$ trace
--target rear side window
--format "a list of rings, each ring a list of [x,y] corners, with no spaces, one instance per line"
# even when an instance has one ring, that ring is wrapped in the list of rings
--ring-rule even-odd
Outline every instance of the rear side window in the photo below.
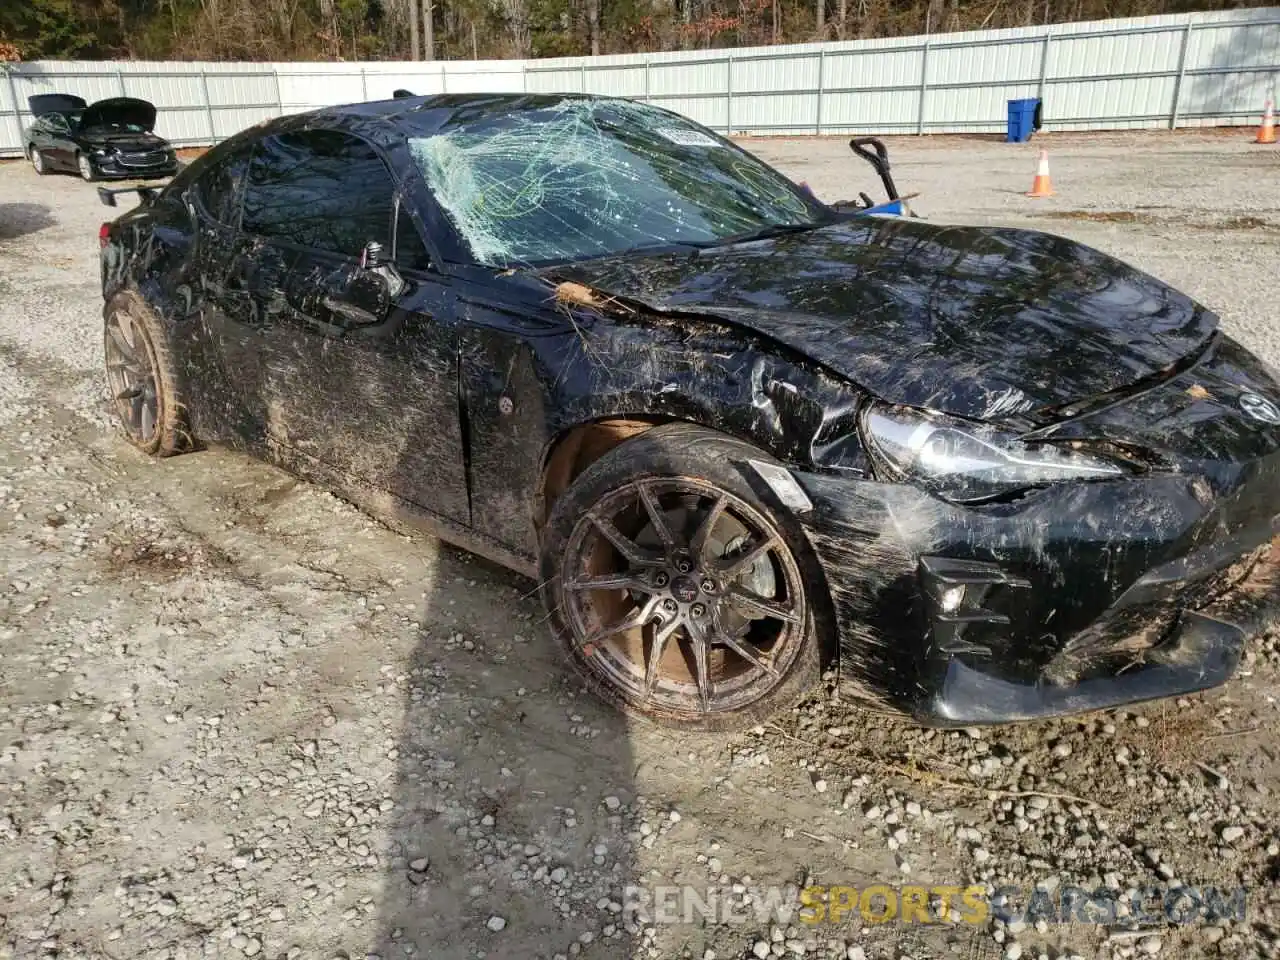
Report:
[[[390,251],[395,189],[388,169],[370,145],[361,139],[339,131],[315,130],[269,136],[259,141],[249,172],[243,208],[242,229],[260,236],[351,257],[358,256],[368,241],[377,241]]]
[[[196,185],[196,193],[202,206],[207,214],[221,224],[234,227],[238,216],[240,191],[248,165],[250,147],[229,155],[217,163],[200,177]]]

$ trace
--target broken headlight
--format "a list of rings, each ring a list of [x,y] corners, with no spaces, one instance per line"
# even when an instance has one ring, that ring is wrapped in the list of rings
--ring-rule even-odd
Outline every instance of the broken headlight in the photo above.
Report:
[[[958,502],[976,502],[1021,489],[1063,481],[1107,479],[1127,475],[1130,471],[1121,463],[1095,454],[1053,443],[1024,443],[1014,435],[983,424],[927,413],[907,407],[874,404],[865,415],[864,432],[870,450],[895,473],[947,499]]]

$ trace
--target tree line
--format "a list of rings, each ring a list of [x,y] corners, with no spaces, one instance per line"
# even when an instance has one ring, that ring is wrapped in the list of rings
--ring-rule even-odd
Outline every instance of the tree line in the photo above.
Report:
[[[919,34],[1266,5],[1270,0],[821,0],[0,0],[0,59],[365,60],[522,58],[728,47]]]

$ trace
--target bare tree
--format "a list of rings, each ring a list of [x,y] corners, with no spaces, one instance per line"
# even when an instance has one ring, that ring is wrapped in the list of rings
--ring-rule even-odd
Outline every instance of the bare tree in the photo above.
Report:
[[[514,53],[517,58],[528,58],[531,50],[531,28],[527,0],[499,0],[502,11],[506,19]]]
[[[409,13],[411,44],[411,59],[417,62],[420,58],[418,15],[418,9],[417,0],[409,0]]]
[[[432,62],[435,58],[434,11],[433,0],[421,0],[421,9],[424,32],[424,60]]]
[[[601,35],[600,0],[587,0],[587,9],[590,43],[590,51],[592,56],[599,56],[601,52]]]

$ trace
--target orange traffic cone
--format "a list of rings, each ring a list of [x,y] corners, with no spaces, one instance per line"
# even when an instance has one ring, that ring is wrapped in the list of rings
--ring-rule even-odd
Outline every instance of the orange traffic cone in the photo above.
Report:
[[[1271,144],[1277,142],[1273,112],[1273,104],[1271,99],[1267,99],[1264,110],[1263,120],[1258,132],[1255,142],[1262,144]]]
[[[1048,197],[1054,195],[1051,185],[1047,150],[1041,149],[1038,167],[1031,190],[1026,194],[1030,197]]]

